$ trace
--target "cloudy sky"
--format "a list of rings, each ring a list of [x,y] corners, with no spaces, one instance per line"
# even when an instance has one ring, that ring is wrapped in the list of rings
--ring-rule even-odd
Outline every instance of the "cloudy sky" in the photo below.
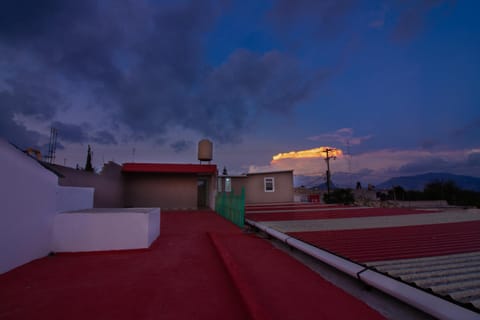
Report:
[[[277,154],[329,146],[344,151],[331,165],[334,182],[378,183],[390,177],[428,172],[447,172],[480,176],[480,21],[478,17],[480,2],[473,0],[444,1],[440,0],[269,0],[81,0],[3,0],[0,6],[0,135],[22,148],[35,147],[46,153],[51,126],[58,131],[56,163],[74,167],[85,164],[87,145],[92,145],[94,166],[100,168],[105,161],[128,162],[172,162],[197,163],[197,141],[206,137],[214,142],[214,163],[232,173],[265,170],[295,169],[296,174],[325,175],[326,165],[322,157],[288,157],[272,160]]]

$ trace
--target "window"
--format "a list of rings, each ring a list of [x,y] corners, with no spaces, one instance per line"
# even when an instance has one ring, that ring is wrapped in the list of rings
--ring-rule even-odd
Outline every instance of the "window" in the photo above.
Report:
[[[216,191],[221,192],[222,192],[222,178],[218,178],[217,183],[217,188],[218,190]]]
[[[275,192],[274,178],[272,177],[268,177],[264,178],[264,192]]]
[[[225,181],[225,192],[231,192],[231,178],[226,178]]]

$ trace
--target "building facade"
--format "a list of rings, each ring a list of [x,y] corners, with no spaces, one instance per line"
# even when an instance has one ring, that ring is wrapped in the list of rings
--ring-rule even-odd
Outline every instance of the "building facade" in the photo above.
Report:
[[[129,207],[160,207],[163,209],[195,209],[214,208],[217,169],[216,165],[204,164],[160,164],[138,163],[125,163],[122,167],[122,172],[124,179],[124,206]]]
[[[245,190],[245,201],[247,204],[266,203],[294,202],[293,170],[287,170],[285,171],[262,172],[256,173],[249,173],[244,175],[234,176],[225,175],[218,178],[218,192],[233,192],[236,194],[240,193],[243,187]]]

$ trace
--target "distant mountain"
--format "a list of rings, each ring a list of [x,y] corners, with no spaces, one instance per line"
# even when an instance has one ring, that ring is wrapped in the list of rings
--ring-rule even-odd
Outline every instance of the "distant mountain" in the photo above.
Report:
[[[311,189],[327,190],[327,184],[324,176],[304,176],[300,175],[298,176],[294,176],[294,186],[296,187],[300,187],[302,186]],[[331,189],[333,189],[337,188],[337,187],[332,180],[331,183]]]
[[[313,176],[295,175],[294,178],[294,185],[295,187],[299,187],[303,186],[307,188],[309,188],[322,184],[326,184],[326,181],[324,176]]]
[[[465,190],[469,190],[476,191],[480,192],[480,178],[477,177],[458,175],[446,173],[428,173],[419,175],[411,176],[394,177],[380,184],[376,185],[376,189],[389,189],[395,186],[400,186],[406,190],[413,190],[422,191],[427,183],[437,181],[453,181],[457,187]]]

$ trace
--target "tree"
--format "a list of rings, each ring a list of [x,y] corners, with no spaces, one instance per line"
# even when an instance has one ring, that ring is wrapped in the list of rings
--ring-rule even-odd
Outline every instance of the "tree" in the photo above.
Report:
[[[335,203],[339,203],[347,205],[350,204],[354,203],[354,197],[351,189],[342,189],[340,188],[335,190],[329,194],[328,193],[323,195],[324,202],[330,204]]]
[[[92,154],[90,145],[88,145],[87,156],[86,164],[85,167],[85,171],[92,172],[94,171],[94,169],[92,165]]]
[[[392,200],[406,200],[406,191],[400,186],[396,186],[389,190],[388,192],[389,198]]]
[[[438,180],[429,183],[425,186],[424,191],[425,197],[429,200],[446,200],[449,202],[455,201],[456,197],[460,190],[453,181],[449,180],[445,181]]]

